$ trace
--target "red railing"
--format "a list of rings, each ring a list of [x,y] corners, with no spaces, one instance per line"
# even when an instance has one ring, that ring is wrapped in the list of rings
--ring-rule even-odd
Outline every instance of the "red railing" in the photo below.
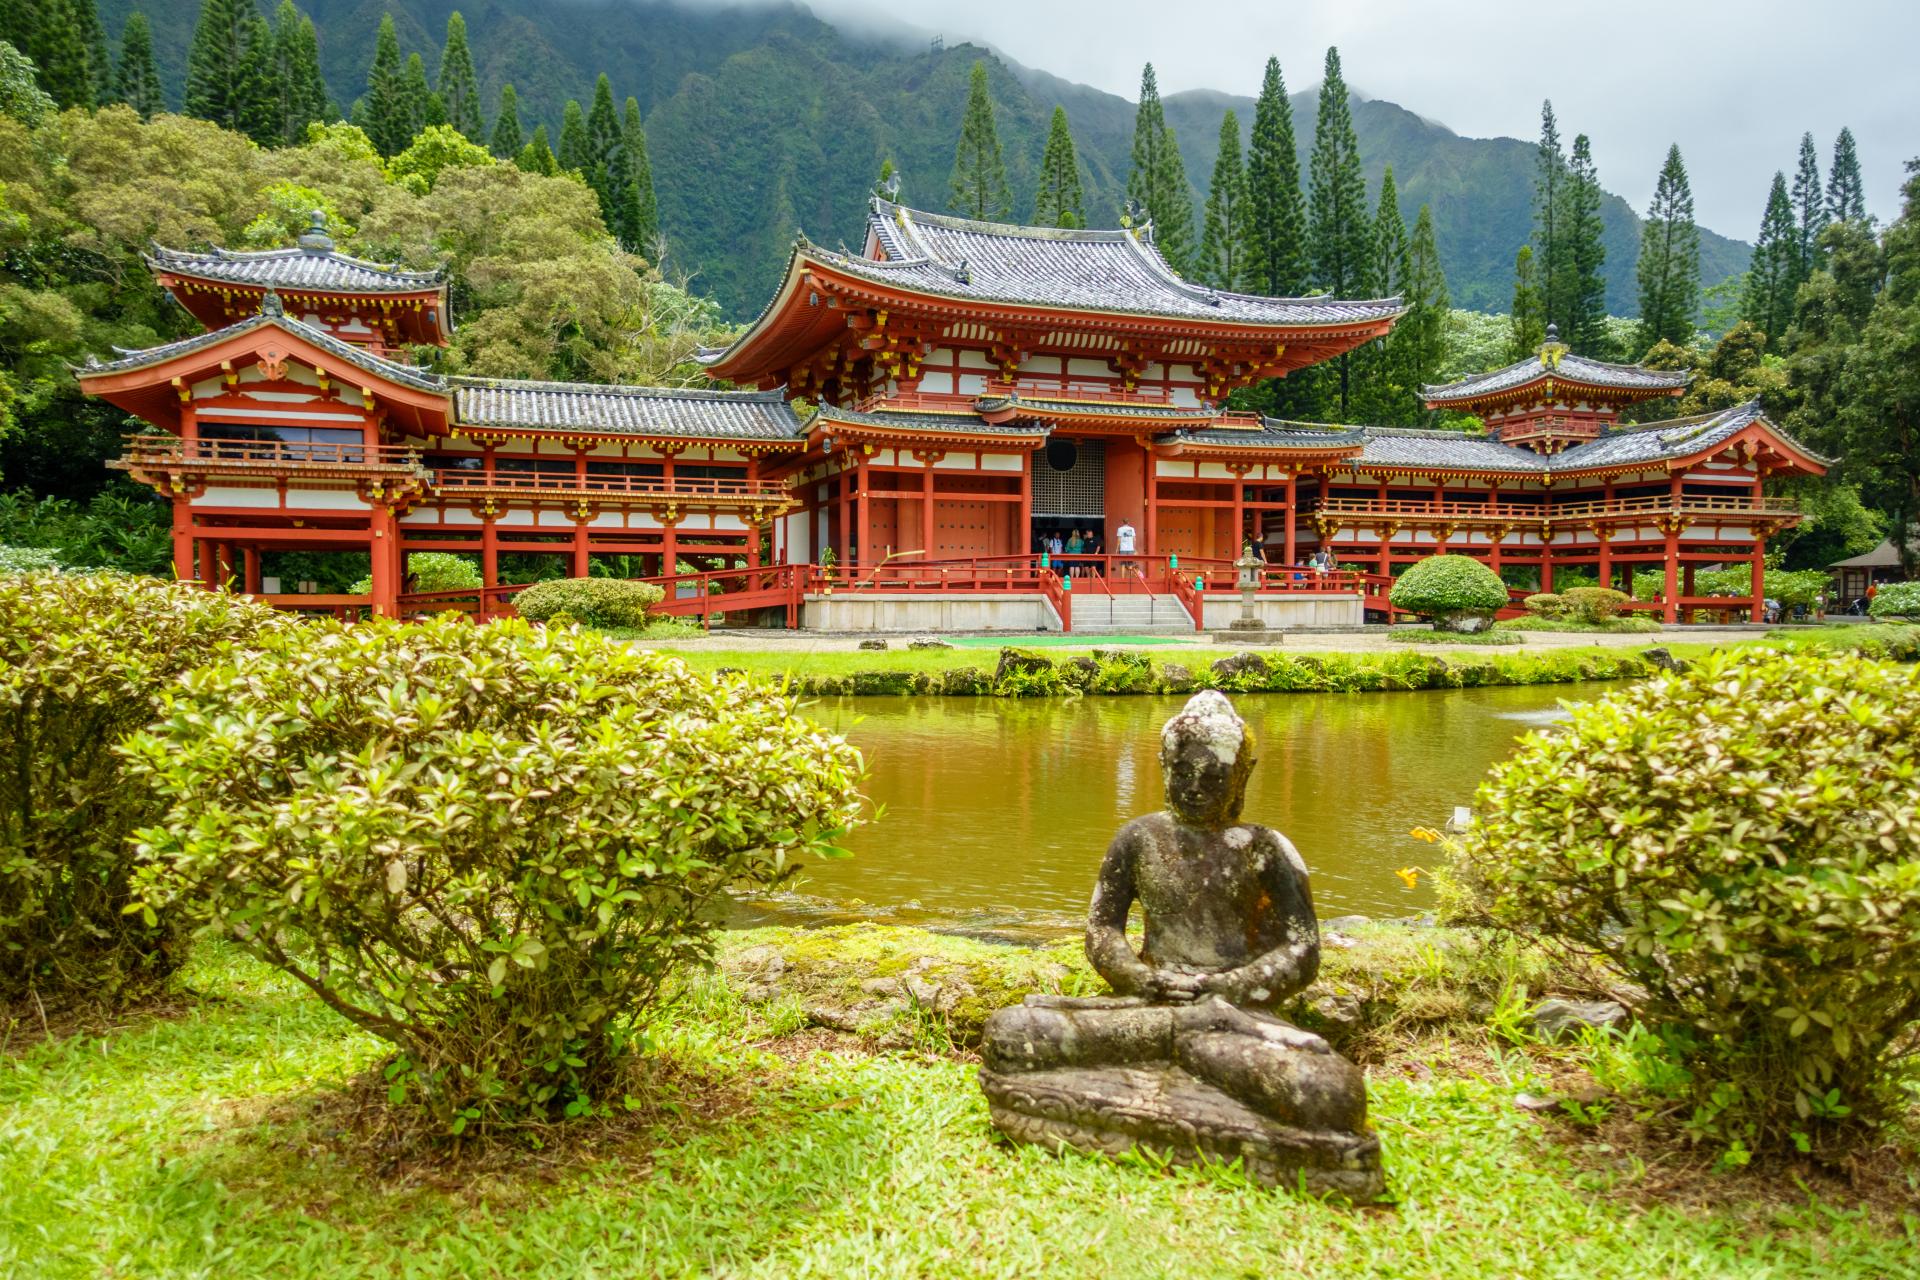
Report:
[[[209,466],[283,467],[288,469],[349,467],[417,471],[422,469],[419,452],[411,447],[394,445],[372,445],[356,442],[308,442],[271,440],[183,439],[171,436],[133,435],[126,437],[127,453],[120,461],[121,466]]]
[[[735,499],[744,501],[788,499],[790,493],[783,482],[734,478],[675,478],[670,482],[662,478],[627,474],[589,474],[585,476],[557,473],[441,469],[434,472],[434,486],[444,491],[494,491],[562,496],[581,494],[597,497],[616,496],[666,500]]]
[[[1302,514],[1357,518],[1514,521],[1533,520],[1579,520],[1669,515],[1781,516],[1798,513],[1794,499],[1743,494],[1708,495],[1682,494],[1678,498],[1668,495],[1537,504],[1362,498],[1309,498],[1301,503]]]

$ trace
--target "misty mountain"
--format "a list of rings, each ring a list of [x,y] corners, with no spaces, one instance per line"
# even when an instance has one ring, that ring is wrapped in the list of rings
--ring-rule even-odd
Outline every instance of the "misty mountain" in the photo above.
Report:
[[[619,97],[634,95],[644,110],[662,219],[673,263],[739,319],[764,303],[797,228],[827,245],[860,239],[864,201],[883,160],[891,157],[902,172],[904,202],[943,210],[971,64],[987,59],[1017,218],[1031,214],[1035,176],[1053,105],[1066,106],[1085,173],[1088,216],[1094,225],[1115,225],[1129,167],[1134,103],[1009,61],[982,47],[961,43],[937,50],[908,37],[841,30],[797,6],[697,7],[643,0],[309,0],[303,6],[319,27],[323,73],[344,108],[363,91],[380,16],[392,11],[404,52],[420,51],[433,73],[450,12],[464,12],[489,118],[502,83],[514,83],[527,129],[544,121],[555,136],[566,99],[590,101],[596,75],[607,72]],[[1352,112],[1371,191],[1391,163],[1407,223],[1429,203],[1454,305],[1499,311],[1510,301],[1513,257],[1530,232],[1534,147],[1521,139],[1467,139],[1386,100],[1355,96]],[[1164,99],[1198,203],[1203,199],[1225,110],[1236,110],[1244,133],[1252,127],[1252,98],[1195,90]],[[199,0],[101,0],[102,17],[116,37],[127,11],[143,7],[153,21],[157,59],[177,105]],[[1622,199],[1608,195],[1604,208],[1608,308],[1616,314],[1635,314],[1638,218]],[[1707,285],[1744,270],[1750,246],[1702,229],[1701,266]],[[1292,97],[1304,176],[1317,98],[1310,90]],[[1308,84],[1319,74],[1316,64],[1287,68],[1290,80]],[[1350,74],[1377,85],[1384,71],[1352,66]]]

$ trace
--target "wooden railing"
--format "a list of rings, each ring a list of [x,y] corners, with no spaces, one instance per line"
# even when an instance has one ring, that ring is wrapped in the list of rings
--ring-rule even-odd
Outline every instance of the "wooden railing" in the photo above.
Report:
[[[1484,521],[1501,523],[1668,516],[1751,516],[1772,517],[1797,514],[1797,504],[1791,498],[1735,494],[1713,495],[1683,494],[1564,502],[1520,503],[1361,498],[1311,498],[1301,503],[1301,513],[1334,517],[1461,522]]]
[[[190,467],[288,470],[355,468],[415,472],[423,470],[418,450],[406,446],[365,444],[357,442],[317,442],[210,439],[187,440],[172,436],[134,435],[126,437],[127,451],[118,464],[123,470],[132,467]]]
[[[434,487],[446,493],[493,493],[555,497],[628,498],[639,500],[701,501],[718,499],[742,502],[787,500],[791,494],[783,482],[731,477],[709,478],[673,478],[628,474],[575,474],[507,471],[475,471],[447,468],[434,470]]]

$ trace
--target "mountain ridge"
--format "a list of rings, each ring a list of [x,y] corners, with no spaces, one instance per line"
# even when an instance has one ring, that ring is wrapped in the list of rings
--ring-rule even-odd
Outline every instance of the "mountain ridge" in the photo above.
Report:
[[[904,174],[903,201],[918,207],[943,210],[968,73],[975,59],[987,60],[1017,220],[1031,214],[1038,161],[1054,103],[1066,106],[1083,166],[1090,223],[1116,226],[1129,166],[1134,103],[966,42],[916,47],[901,36],[849,33],[794,3],[701,10],[662,0],[597,3],[567,0],[310,0],[302,6],[319,28],[323,74],[344,108],[362,91],[381,13],[392,11],[404,51],[418,51],[434,71],[447,17],[457,7],[465,16],[489,120],[502,82],[514,82],[527,128],[545,122],[554,136],[566,97],[588,102],[600,71],[642,104],[671,261],[736,318],[750,317],[766,299],[796,229],[826,244],[862,234],[863,203],[882,160],[892,158]],[[1513,257],[1530,232],[1534,144],[1511,138],[1470,139],[1381,97],[1354,94],[1353,114],[1371,199],[1390,163],[1408,223],[1423,202],[1431,205],[1454,305],[1497,312],[1509,305]],[[1198,206],[1204,197],[1224,110],[1236,110],[1244,136],[1252,126],[1252,98],[1210,88],[1168,94],[1164,101]],[[177,106],[199,0],[101,0],[101,16],[115,35],[134,7],[148,12],[169,97]],[[1608,310],[1627,316],[1637,311],[1638,218],[1623,199],[1608,193],[1603,206]],[[1702,228],[1702,280],[1709,285],[1745,269],[1749,246]],[[1318,90],[1310,89],[1291,96],[1304,177]]]

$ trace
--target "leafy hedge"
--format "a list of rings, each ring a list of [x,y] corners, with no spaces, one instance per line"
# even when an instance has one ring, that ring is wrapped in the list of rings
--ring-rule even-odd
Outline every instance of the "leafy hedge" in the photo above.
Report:
[[[1600,957],[1643,996],[1639,1010],[1681,1064],[1697,1127],[1729,1143],[1802,1147],[1821,1126],[1899,1105],[1897,1065],[1920,1046],[1920,821],[1913,799],[1920,779],[1920,670],[1849,656],[1748,648],[1709,656],[1684,674],[1662,677],[1573,708],[1564,730],[1528,736],[1477,793],[1478,823],[1453,844],[1458,882],[1490,920]]]
[[[646,625],[647,611],[664,600],[664,591],[657,585],[626,580],[588,577],[552,579],[537,583],[514,596],[513,603],[520,616],[536,622],[571,621],[597,627],[641,628]]]
[[[1398,578],[1390,594],[1390,602],[1396,610],[1439,619],[1468,614],[1489,614],[1507,606],[1510,596],[1502,580],[1484,564],[1468,556],[1444,555],[1422,560],[1409,568]]]
[[[1563,593],[1567,615],[1577,621],[1588,623],[1603,623],[1619,615],[1631,599],[1626,593],[1614,589],[1598,587],[1577,587]]]
[[[129,833],[162,811],[151,790],[130,775],[113,748],[125,735],[150,723],[184,672],[289,624],[286,616],[244,599],[157,579],[101,572],[0,577],[0,808],[0,996],[114,1001],[134,997],[164,979],[184,957],[179,919],[124,913],[135,863]]]
[[[142,903],[161,912],[192,910],[216,934],[290,974],[328,1006],[396,1049],[387,1073],[393,1101],[413,1100],[456,1134],[472,1123],[507,1124],[581,1114],[606,1096],[635,1040],[632,1025],[676,967],[705,956],[729,886],[769,887],[793,872],[796,857],[834,854],[833,836],[857,817],[858,752],[793,713],[793,701],[767,684],[693,676],[680,662],[576,629],[534,629],[516,621],[480,628],[452,618],[428,624],[326,622],[263,635],[258,653],[217,655],[176,698],[166,719],[127,744],[133,774],[171,803],[165,819],[139,832]]]
[[[412,591],[432,592],[468,589],[478,590],[484,584],[480,568],[466,555],[444,552],[416,552],[407,556],[407,572],[415,581]],[[365,595],[371,592],[371,575],[363,577],[347,588],[347,593]]]
[[[1874,598],[1869,607],[1870,616],[1878,618],[1920,618],[1920,582],[1904,582],[1881,585],[1876,591]]]

